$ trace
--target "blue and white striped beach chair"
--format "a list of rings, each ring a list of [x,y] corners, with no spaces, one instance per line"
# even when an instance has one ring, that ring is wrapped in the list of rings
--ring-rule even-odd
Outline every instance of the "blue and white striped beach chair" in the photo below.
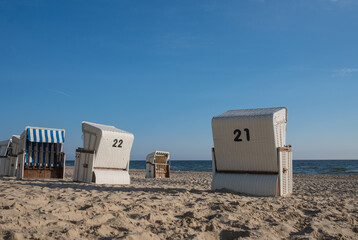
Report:
[[[30,127],[26,127],[20,138],[20,143],[18,155],[18,164],[17,177],[18,179],[29,178],[63,178],[65,167],[65,154],[62,149],[65,138],[65,130],[61,129]]]

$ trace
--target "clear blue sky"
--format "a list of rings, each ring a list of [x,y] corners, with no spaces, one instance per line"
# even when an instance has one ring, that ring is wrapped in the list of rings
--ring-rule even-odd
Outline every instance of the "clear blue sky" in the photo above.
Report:
[[[294,146],[294,159],[358,159],[358,2],[354,0],[246,1],[8,1],[0,0],[0,73],[1,91],[0,140],[22,132],[27,125],[60,128],[66,129],[66,141],[64,149],[68,159],[73,159],[75,148],[82,146],[81,133],[81,121],[89,121],[116,126],[135,135],[131,158],[136,160],[145,158],[147,154],[157,149],[171,151],[173,159],[211,159],[212,136],[211,129],[211,118],[230,109],[287,106],[289,111],[287,142]]]

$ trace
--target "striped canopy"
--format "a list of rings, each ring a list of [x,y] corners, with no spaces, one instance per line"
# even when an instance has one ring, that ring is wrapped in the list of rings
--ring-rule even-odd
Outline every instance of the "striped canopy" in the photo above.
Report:
[[[31,142],[35,142],[54,143],[64,143],[65,140],[64,135],[64,130],[44,129],[32,128],[28,128],[27,131],[27,139]]]

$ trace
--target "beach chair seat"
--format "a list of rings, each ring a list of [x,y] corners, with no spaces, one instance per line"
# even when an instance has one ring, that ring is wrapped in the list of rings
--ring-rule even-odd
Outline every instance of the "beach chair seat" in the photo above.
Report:
[[[146,158],[146,178],[169,178],[170,176],[170,164],[169,166],[168,162],[170,159],[170,154],[169,152],[159,151],[155,151],[155,152],[148,154]]]
[[[112,126],[105,125],[87,122],[82,122],[83,142],[83,148],[77,148],[76,153],[74,176],[73,181],[102,184],[130,184],[129,168],[130,154],[134,139],[134,135],[128,132],[116,128]]]
[[[39,179],[58,178],[62,179],[64,177],[65,167],[65,154],[62,150],[65,139],[65,130],[61,129],[30,127],[26,127],[24,131],[20,136],[20,140],[18,144],[17,163],[16,175],[17,179]]]
[[[214,147],[212,150],[213,170],[212,190],[221,189],[226,189],[237,192],[260,196],[280,196],[292,193],[292,147],[285,145],[286,137],[287,109],[283,107],[277,108],[252,109],[242,110],[232,110],[212,118],[212,128]]]

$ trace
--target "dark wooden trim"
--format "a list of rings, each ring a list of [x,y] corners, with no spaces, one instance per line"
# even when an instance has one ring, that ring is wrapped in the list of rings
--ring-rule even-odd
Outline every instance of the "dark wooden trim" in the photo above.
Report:
[[[278,147],[277,150],[278,148],[278,152],[292,152],[292,147]]]
[[[157,163],[145,162],[152,165],[169,165],[166,163]]]
[[[212,151],[213,158],[212,161],[214,161],[215,171],[216,173],[217,171],[216,161],[215,150],[213,146]]]
[[[170,166],[171,165],[167,164],[166,174],[166,178],[170,178]]]
[[[63,168],[63,166],[29,166],[25,165],[24,168],[24,170],[28,170],[26,169],[33,170],[41,170],[50,169]]]
[[[277,179],[276,190],[276,197],[280,196],[280,178]]]
[[[109,170],[120,171],[124,171],[128,169],[118,168],[111,168],[97,167],[92,168],[95,170]]]
[[[272,175],[277,175],[278,173],[278,172],[262,171],[242,171],[226,170],[216,170],[217,173],[230,173],[247,174],[255,174]]]
[[[17,155],[13,154],[8,154],[9,157],[17,157]]]
[[[95,152],[96,151],[90,150],[86,150],[82,148],[78,148],[77,147],[76,152],[85,153],[94,154]]]
[[[0,158],[9,158],[6,156],[0,156]]]

